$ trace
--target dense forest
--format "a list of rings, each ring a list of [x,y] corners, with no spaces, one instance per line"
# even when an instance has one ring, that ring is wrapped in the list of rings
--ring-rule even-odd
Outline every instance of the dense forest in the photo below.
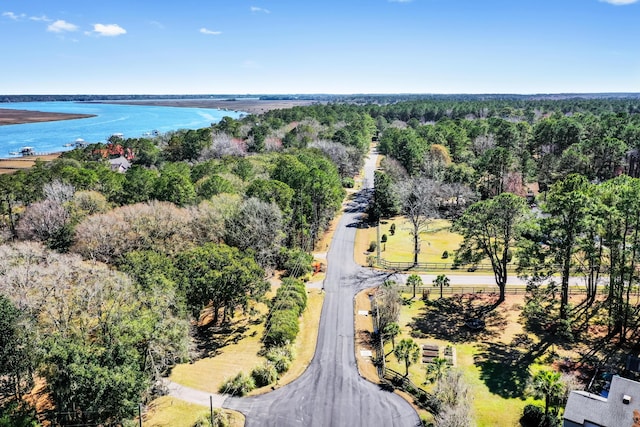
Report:
[[[596,314],[607,329],[607,346],[622,354],[638,352],[638,307],[631,296],[639,285],[640,205],[640,100],[636,97],[507,96],[427,97],[405,100],[384,95],[329,98],[317,105],[272,111],[238,120],[227,117],[210,128],[177,131],[151,138],[111,138],[108,142],[70,151],[50,163],[37,162],[31,170],[0,176],[0,385],[1,425],[33,425],[33,409],[21,397],[36,385],[46,388],[51,400],[50,412],[38,416],[63,424],[114,423],[133,417],[138,402],[152,397],[158,380],[176,363],[192,359],[193,324],[203,309],[210,310],[214,322],[223,322],[265,297],[271,272],[279,269],[296,278],[312,270],[309,253],[341,206],[347,188],[352,186],[372,140],[385,156],[369,210],[369,221],[402,213],[412,221],[417,253],[421,231],[429,218],[448,216],[465,239],[456,259],[462,266],[489,257],[495,269],[498,286],[504,291],[508,262],[517,261],[522,275],[530,277],[531,287],[525,311],[532,329],[551,331],[572,340],[587,332]],[[589,304],[573,308],[567,298],[568,277],[579,272],[588,279]],[[536,285],[553,274],[560,274],[559,292]],[[123,157],[131,164],[124,172],[113,169],[108,160]],[[265,342],[276,347],[285,340],[277,335],[265,337]],[[605,287],[605,299],[597,299],[599,287]],[[272,314],[275,322],[291,314]]]

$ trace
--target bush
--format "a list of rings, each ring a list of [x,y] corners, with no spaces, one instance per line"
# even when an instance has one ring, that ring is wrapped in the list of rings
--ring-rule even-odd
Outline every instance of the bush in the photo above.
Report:
[[[234,377],[225,381],[219,388],[219,392],[223,394],[229,394],[233,396],[244,396],[255,388],[255,383],[254,379],[250,376],[242,372],[240,372]]]
[[[377,242],[373,241],[371,241],[369,245],[368,252],[374,252],[376,250],[377,246]]]
[[[307,305],[308,298],[305,284],[299,280],[289,278],[285,278],[276,293],[275,297],[272,301],[272,311],[274,312],[280,310],[295,310],[298,316],[303,312]]]
[[[209,415],[205,414],[199,416],[196,421],[193,425],[193,427],[229,427],[230,425],[228,417],[221,409],[215,407],[213,414],[213,426]]]
[[[280,346],[290,343],[294,341],[299,331],[298,316],[297,312],[293,310],[277,310],[272,313],[267,325],[267,332],[264,338],[264,342],[267,347]]]
[[[522,416],[520,419],[520,423],[521,427],[555,427],[560,425],[559,420],[550,414],[545,417],[544,409],[532,404],[529,404],[524,407]]]
[[[312,272],[313,270],[313,255],[306,252],[301,249],[297,248],[292,249],[282,248],[278,258],[278,268],[286,270],[286,275],[293,277],[301,277]]]
[[[391,236],[392,234],[392,237],[395,233],[396,226],[395,223],[392,223],[389,230]]]
[[[273,383],[278,379],[278,373],[273,363],[267,362],[262,365],[257,367],[252,370],[251,375],[253,378],[257,387],[263,387]]]
[[[353,178],[347,177],[346,177],[341,180],[343,188],[354,188],[355,183],[354,182]]]
[[[449,257],[449,252],[446,250],[445,250],[442,255],[441,258],[444,259],[448,259]]]
[[[388,238],[386,234],[383,234],[381,237],[381,243],[386,243]]]
[[[288,346],[282,346],[278,347],[274,347],[268,350],[265,356],[269,362],[271,362],[278,373],[283,373],[287,371],[290,367],[291,363],[295,357],[292,349]]]

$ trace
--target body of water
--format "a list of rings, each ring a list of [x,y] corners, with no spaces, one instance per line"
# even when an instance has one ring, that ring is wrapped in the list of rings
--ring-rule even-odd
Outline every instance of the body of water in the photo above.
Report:
[[[112,134],[122,134],[124,138],[134,138],[151,135],[156,131],[162,133],[180,129],[197,129],[207,127],[219,121],[225,116],[239,118],[242,113],[215,109],[106,104],[66,102],[30,102],[26,103],[0,103],[0,108],[78,114],[91,114],[97,116],[89,118],[38,123],[21,124],[0,126],[0,157],[10,157],[12,152],[19,152],[22,147],[30,146],[38,153],[58,152],[72,149],[76,140],[81,139],[88,143],[105,142]]]

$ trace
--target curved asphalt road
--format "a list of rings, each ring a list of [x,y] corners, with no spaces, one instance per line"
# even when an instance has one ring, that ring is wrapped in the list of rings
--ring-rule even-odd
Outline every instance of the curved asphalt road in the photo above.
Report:
[[[224,403],[224,407],[240,411],[246,416],[246,427],[259,426],[368,426],[420,426],[419,417],[410,405],[398,395],[383,390],[359,376],[356,365],[354,343],[354,296],[359,290],[380,284],[388,274],[361,268],[353,260],[355,228],[347,226],[357,222],[360,215],[359,209],[349,209],[343,216],[335,232],[328,255],[328,267],[324,285],[326,293],[321,318],[317,345],[314,359],[303,375],[293,382],[265,395],[243,398],[228,398]],[[371,155],[365,165],[365,185],[373,183],[373,174],[377,155]],[[353,201],[362,208],[367,204],[365,190]]]

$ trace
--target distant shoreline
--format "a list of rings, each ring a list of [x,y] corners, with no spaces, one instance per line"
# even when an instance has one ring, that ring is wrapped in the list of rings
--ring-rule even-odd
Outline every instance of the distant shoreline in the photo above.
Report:
[[[117,100],[83,101],[89,103],[132,105],[159,106],[194,108],[208,108],[255,114],[261,114],[274,109],[285,109],[297,106],[305,106],[315,104],[319,101],[307,100],[269,100],[247,99],[218,100],[206,99],[168,99],[146,100]],[[60,113],[0,108],[0,126],[7,125],[34,123],[78,119],[96,117],[91,114],[80,114]]]
[[[89,101],[93,103],[117,104],[130,105],[163,106],[170,107],[203,108],[208,108],[248,113],[249,114],[261,114],[274,109],[286,109],[298,106],[305,106],[319,103],[318,101],[308,100],[270,100],[248,99],[217,100],[209,99],[162,99],[152,100],[143,99],[139,100],[129,100],[123,101],[117,100]]]
[[[9,109],[0,108],[0,126],[8,125],[34,123],[55,121],[79,119],[86,118],[95,117],[95,115],[89,114],[80,114],[60,113]]]

